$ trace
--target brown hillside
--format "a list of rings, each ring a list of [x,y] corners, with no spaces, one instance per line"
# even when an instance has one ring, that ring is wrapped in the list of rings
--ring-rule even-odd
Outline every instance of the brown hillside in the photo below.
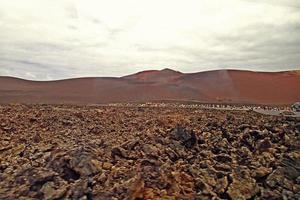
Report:
[[[247,103],[266,104],[289,104],[300,100],[300,74],[294,71],[284,72],[259,72],[232,70],[220,70],[186,74],[169,69],[157,70],[146,71],[119,78],[81,78],[53,81],[31,81],[9,77],[0,77],[0,103],[83,103],[81,104],[92,103],[126,102],[160,100],[193,100],[205,102]]]

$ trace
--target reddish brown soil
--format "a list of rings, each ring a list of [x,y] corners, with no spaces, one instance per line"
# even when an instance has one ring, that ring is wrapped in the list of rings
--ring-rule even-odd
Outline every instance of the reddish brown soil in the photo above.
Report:
[[[260,104],[289,104],[300,100],[300,73],[295,71],[285,72],[260,72],[229,70],[220,70],[187,74],[167,69],[159,71],[157,70],[146,71],[131,75],[119,78],[80,78],[64,80],[39,82],[37,81],[30,81],[8,77],[0,77],[0,103],[97,103],[120,102],[135,102],[159,100],[193,100],[205,102],[247,103]]]

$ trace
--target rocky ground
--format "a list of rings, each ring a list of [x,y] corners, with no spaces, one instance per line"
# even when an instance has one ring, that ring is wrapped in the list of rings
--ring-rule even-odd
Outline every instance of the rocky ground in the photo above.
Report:
[[[139,199],[300,199],[300,119],[287,117],[266,116],[249,111],[235,111],[207,110],[196,108],[166,108],[91,106],[12,105],[1,105],[0,110],[0,199],[126,199],[130,200]]]

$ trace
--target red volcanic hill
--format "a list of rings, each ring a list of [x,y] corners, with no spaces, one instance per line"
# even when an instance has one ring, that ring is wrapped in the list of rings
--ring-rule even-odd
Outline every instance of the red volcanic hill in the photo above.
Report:
[[[135,74],[131,75],[125,76],[122,78],[127,79],[132,81],[141,82],[154,83],[158,83],[163,84],[161,83],[170,84],[175,83],[176,79],[177,79],[183,75],[184,74],[178,71],[175,71],[171,69],[166,68],[162,70],[152,70],[139,72]]]
[[[258,104],[289,104],[300,100],[300,73],[297,71],[273,72],[260,72],[233,70],[221,70],[193,73],[183,73],[169,69],[138,72],[138,73],[118,78],[81,78],[53,81],[31,81],[9,77],[0,77],[0,103],[62,103],[87,104],[119,102],[141,102],[159,100],[164,100],[212,102]]]

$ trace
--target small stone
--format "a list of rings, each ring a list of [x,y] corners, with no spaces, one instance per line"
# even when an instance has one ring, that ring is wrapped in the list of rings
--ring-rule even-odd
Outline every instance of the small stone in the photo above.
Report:
[[[44,184],[40,191],[42,192],[44,196],[43,196],[45,200],[50,200],[59,199],[63,197],[66,192],[67,188],[66,187],[62,187],[60,186],[59,188],[55,188],[54,183],[55,182],[48,182]]]
[[[258,188],[257,188],[255,179],[252,178],[247,176],[243,178],[239,175],[237,174],[233,174],[232,176],[232,180],[233,180],[229,187],[227,192],[231,199],[237,199],[244,200],[249,199],[255,195],[258,191]]]
[[[252,173],[252,177],[257,178],[255,179],[261,178],[266,176],[272,172],[272,168],[260,167],[258,168]]]
[[[288,199],[286,200],[291,199],[296,199],[294,193],[291,191],[284,189],[283,189],[282,193],[283,199]]]
[[[220,193],[224,193],[228,185],[228,181],[227,176],[225,176],[217,180],[217,185],[216,183],[215,191],[220,194]]]
[[[266,180],[266,183],[269,187],[274,188],[278,185],[282,185],[283,184],[284,174],[284,168],[280,167],[279,167],[271,173]]]
[[[259,142],[257,146],[257,149],[261,150],[259,151],[264,151],[272,147],[272,144],[269,138],[265,138],[265,139]]]
[[[261,194],[261,199],[282,199],[282,195],[281,194],[278,190],[274,189],[270,190],[268,188],[268,190],[261,188],[262,192],[261,190],[262,196]]]
[[[196,144],[197,140],[196,134],[195,134],[193,130],[190,131],[186,129],[179,125],[176,128],[175,127],[171,133],[171,138],[175,140],[181,141],[187,148],[191,148]]]
[[[34,141],[32,142],[39,143],[41,141],[41,137],[39,133],[35,133],[32,139]]]
[[[114,165],[108,162],[104,162],[102,166],[102,168],[106,170],[110,170],[112,167]]]
[[[214,156],[214,160],[215,160],[219,162],[225,163],[232,162],[232,159],[229,155],[225,154],[221,154]]]
[[[128,156],[126,150],[121,147],[114,147],[113,149],[112,147],[111,154],[112,158],[115,159],[116,157],[117,156],[123,158],[127,158]]]
[[[99,183],[104,183],[105,182],[107,178],[105,174],[106,173],[102,173],[101,175],[97,177],[97,181],[101,182]]]
[[[143,152],[148,155],[157,157],[159,154],[158,152],[160,151],[153,145],[146,144],[144,145],[143,146]]]
[[[237,128],[243,131],[244,129],[252,127],[248,124],[242,124],[237,127]]]
[[[76,180],[80,178],[80,177],[84,177],[96,174],[101,171],[102,167],[102,163],[96,159],[95,158],[92,154],[84,149],[76,149],[69,151],[66,152],[62,151],[52,152],[51,156],[49,157],[49,161],[47,164],[48,167],[59,173],[62,178],[66,180]]]
[[[232,167],[228,165],[224,164],[216,164],[214,167],[215,169],[221,171],[230,172],[232,169]]]
[[[293,188],[294,193],[300,193],[300,185],[299,184],[295,184],[294,183]]]

